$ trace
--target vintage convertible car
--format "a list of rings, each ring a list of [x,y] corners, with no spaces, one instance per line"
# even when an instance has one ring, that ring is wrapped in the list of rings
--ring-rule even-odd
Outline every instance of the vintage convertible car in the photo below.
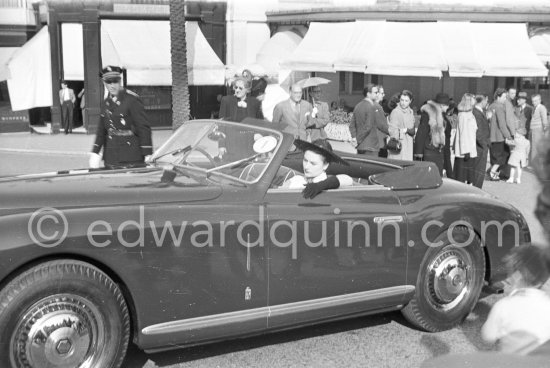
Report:
[[[484,285],[495,289],[504,276],[502,257],[511,247],[530,242],[528,225],[518,210],[478,189],[440,177],[432,163],[395,161],[341,153],[349,165],[330,165],[331,174],[349,174],[355,185],[327,191],[312,199],[304,199],[300,190],[280,188],[284,181],[302,172],[302,152],[293,152],[293,137],[255,119],[241,124],[210,120],[185,122],[156,153],[147,167],[118,170],[81,170],[1,179],[0,185],[0,367],[119,367],[130,339],[141,349],[152,352],[385,311],[400,310],[418,328],[430,331],[446,330],[460,323],[474,307]]]

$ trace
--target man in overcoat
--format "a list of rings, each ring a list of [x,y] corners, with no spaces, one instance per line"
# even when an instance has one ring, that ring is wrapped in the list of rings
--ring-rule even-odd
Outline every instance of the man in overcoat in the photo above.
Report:
[[[352,120],[350,124],[350,131],[352,139],[352,143],[356,146],[358,153],[376,157],[378,156],[380,148],[378,133],[378,126],[383,126],[385,123],[379,120],[385,119],[381,106],[377,103],[379,90],[377,85],[370,83],[363,90],[364,99],[359,102],[354,108]]]

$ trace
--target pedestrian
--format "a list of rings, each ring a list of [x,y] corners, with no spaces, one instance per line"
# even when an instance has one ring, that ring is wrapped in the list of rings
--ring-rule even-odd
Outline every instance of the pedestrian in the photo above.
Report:
[[[233,90],[233,94],[222,97],[219,113],[219,118],[226,121],[239,122],[243,121],[247,117],[263,119],[263,115],[260,100],[249,95],[252,87],[252,80],[248,76],[250,74],[243,70],[243,75],[236,78],[232,84]],[[233,161],[245,157],[253,151],[254,135],[253,131],[246,129],[225,129],[225,127],[221,127],[222,138],[218,142],[218,157],[224,160]]]
[[[451,125],[447,118],[445,113],[448,109],[450,98],[446,93],[438,93],[433,100],[429,100],[420,108],[421,114],[420,121],[414,142],[413,155],[417,160],[429,161],[436,164],[441,175],[443,174],[443,170],[449,166],[445,164],[444,149],[449,146],[446,138],[450,138]],[[449,154],[449,164],[450,162],[450,152]]]
[[[518,124],[517,128],[524,128],[527,133],[526,137],[529,137],[530,125],[533,112],[533,107],[527,104],[528,97],[526,92],[522,91],[518,93],[517,100],[517,105],[515,109],[515,112],[518,119]]]
[[[66,81],[61,81],[61,88],[59,92],[59,96],[61,108],[61,112],[62,128],[64,129],[64,133],[67,134],[72,133],[73,125],[73,115],[74,105],[76,98],[73,90],[69,88]]]
[[[541,98],[540,94],[536,94],[532,96],[533,109],[534,108],[530,124],[531,140],[531,162],[534,163],[537,158],[543,147],[541,147],[543,139],[547,134],[549,128],[548,119],[548,113],[546,108],[541,102]]]
[[[84,88],[79,92],[78,97],[79,99],[80,97],[80,106],[82,119],[82,123],[85,127],[86,126],[87,120],[84,112],[86,103],[85,102],[85,90]]]
[[[312,110],[310,124],[308,127],[310,134],[311,141],[314,141],[318,139],[326,139],[327,135],[324,128],[330,121],[330,116],[329,107],[327,102],[322,101],[321,97],[322,95],[322,91],[320,86],[314,86],[309,89],[309,101],[312,106]]]
[[[309,134],[306,128],[310,125],[311,115],[313,111],[313,107],[309,102],[302,99],[303,89],[299,84],[295,83],[289,88],[290,95],[289,99],[279,102],[275,107],[273,113],[273,118],[272,123],[279,127],[285,132],[292,134],[296,138],[307,141],[310,139]]]
[[[490,174],[490,180],[496,181],[500,180],[499,171],[507,163],[509,155],[509,146],[504,142],[507,140],[509,141],[513,139],[515,132],[515,127],[511,125],[511,121],[507,119],[505,102],[507,98],[506,90],[502,88],[496,88],[494,95],[494,102],[488,107],[491,115],[490,124],[490,138],[491,142],[490,153],[490,161],[491,165]]]
[[[380,116],[376,119],[378,132],[377,133],[379,141],[379,150],[378,157],[388,158],[388,151],[386,147],[386,142],[389,136],[389,128],[387,115],[383,107],[384,104],[387,104],[387,100],[385,98],[385,93],[383,85],[378,85],[378,89],[379,93],[376,97],[377,113]]]
[[[475,96],[476,104],[473,111],[477,126],[476,133],[476,144],[477,156],[474,160],[473,167],[473,174],[472,185],[481,189],[485,178],[487,162],[487,157],[489,149],[491,143],[490,138],[490,130],[489,122],[486,115],[486,108],[488,104],[488,97],[485,95],[479,94]]]
[[[515,133],[514,144],[511,149],[511,153],[508,160],[508,164],[511,168],[510,172],[510,176],[507,182],[510,183],[521,183],[522,168],[527,166],[527,161],[529,156],[530,148],[530,144],[529,140],[525,137],[526,133],[526,128],[518,128]]]
[[[222,97],[219,112],[219,118],[227,121],[240,122],[248,117],[263,119],[260,101],[255,97],[249,96],[251,89],[252,81],[245,77],[241,76],[236,78],[232,85],[233,89],[233,93]]]
[[[142,102],[137,94],[127,89],[123,88],[121,83],[122,69],[116,66],[106,66],[100,74],[108,94],[102,105],[102,111],[90,160],[90,167],[99,167],[100,158],[99,153],[103,148],[103,158],[106,169],[115,169],[145,166],[145,162],[152,153],[152,141],[150,124]]]
[[[380,145],[378,135],[378,126],[385,124],[380,120],[383,115],[380,110],[382,109],[377,102],[378,88],[375,84],[369,83],[363,90],[364,99],[359,102],[354,108],[353,113],[352,120],[349,127],[352,139],[352,143],[357,149],[358,153],[370,156],[377,157],[379,153]]]
[[[413,161],[413,149],[415,130],[415,117],[410,105],[413,100],[412,92],[404,89],[401,93],[399,100],[399,104],[391,111],[389,118],[389,137],[398,140],[401,144],[401,148],[400,152],[396,152],[388,151],[388,158]]]
[[[505,111],[507,122],[510,126],[514,128],[514,129],[511,133],[513,137],[515,133],[515,129],[519,126],[519,120],[516,114],[516,102],[515,104],[517,93],[517,89],[512,86],[507,89],[507,97],[505,101]]]
[[[477,123],[473,111],[475,104],[475,98],[473,94],[465,93],[457,107],[458,113],[458,121],[454,144],[455,152],[454,179],[461,182],[469,183],[473,183],[474,179],[474,162],[477,157],[476,137],[477,129]]]
[[[516,248],[505,258],[508,271],[508,280],[511,286],[511,293],[498,301],[491,310],[486,321],[481,330],[482,338],[489,343],[498,343],[500,352],[504,353],[526,355],[550,339],[550,297],[547,292],[540,289],[549,278],[548,261],[546,252],[535,246],[530,245]]]

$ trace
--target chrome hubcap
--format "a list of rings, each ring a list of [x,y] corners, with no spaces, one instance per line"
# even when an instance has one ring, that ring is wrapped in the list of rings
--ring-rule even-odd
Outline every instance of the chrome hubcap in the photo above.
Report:
[[[99,354],[98,349],[103,346],[104,336],[104,322],[96,317],[100,315],[97,310],[89,301],[74,295],[63,294],[48,297],[43,299],[31,307],[19,322],[11,339],[11,356],[12,364],[16,367],[65,368],[84,367],[92,367],[93,359]]]
[[[428,272],[427,285],[431,301],[436,306],[441,309],[450,309],[457,305],[464,297],[468,291],[472,280],[471,269],[468,263],[469,258],[467,253],[461,249],[455,248],[442,251],[438,256],[429,266]]]

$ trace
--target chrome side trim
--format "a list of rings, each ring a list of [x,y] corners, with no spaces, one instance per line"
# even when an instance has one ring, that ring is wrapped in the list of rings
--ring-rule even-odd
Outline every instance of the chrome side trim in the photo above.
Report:
[[[403,222],[403,216],[398,216],[400,215],[396,216],[392,216],[374,217],[374,220],[373,218],[374,223],[386,223],[393,222],[398,223]]]
[[[415,286],[409,285],[405,285],[401,286],[392,287],[375,290],[335,296],[318,299],[278,305],[270,307],[270,317],[272,317],[308,311],[318,310],[331,307],[335,307],[348,304],[371,301],[385,297],[395,296],[414,291]]]
[[[384,297],[397,296],[409,292],[413,292],[415,288],[413,285],[398,286],[375,290],[335,296],[311,300],[245,310],[225,313],[209,316],[204,316],[181,320],[162,323],[149,326],[142,329],[143,335],[159,335],[211,328],[215,328],[224,325],[242,323],[258,319],[284,315],[344,305],[353,303],[371,301]]]

